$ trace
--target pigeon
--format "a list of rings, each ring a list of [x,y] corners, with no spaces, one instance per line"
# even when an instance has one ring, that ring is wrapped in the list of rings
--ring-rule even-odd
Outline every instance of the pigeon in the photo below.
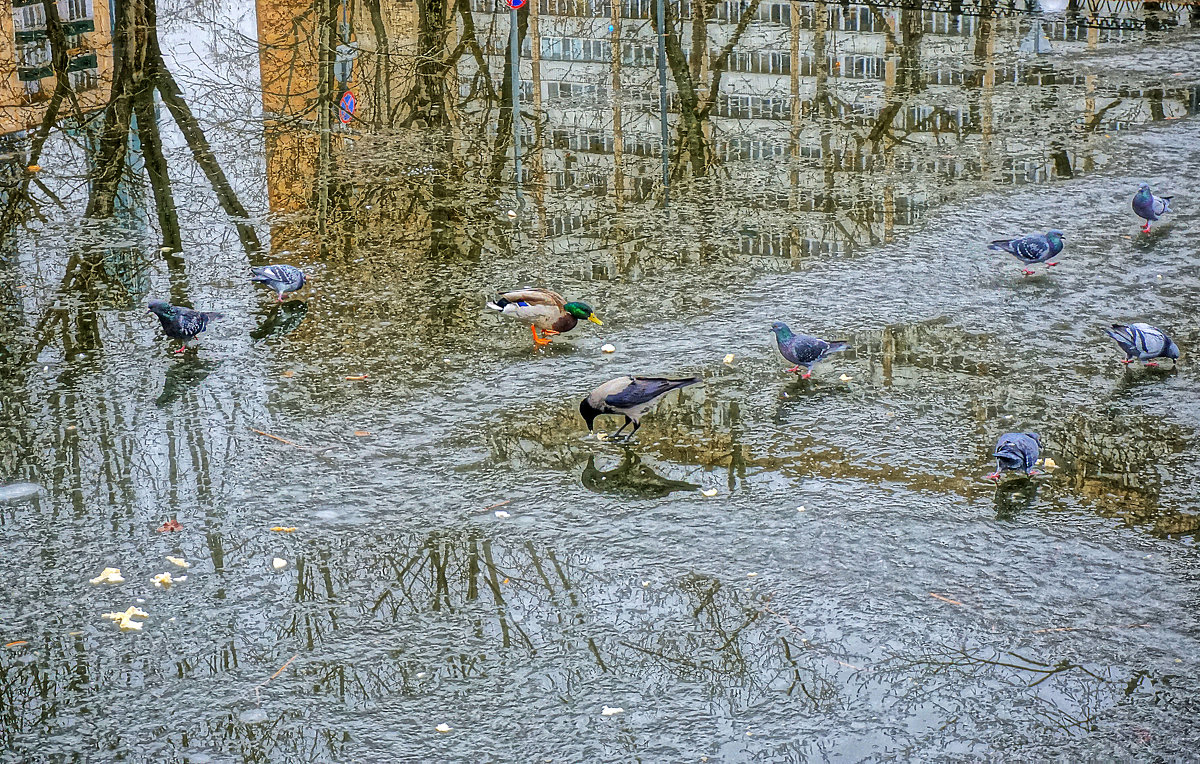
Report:
[[[278,293],[277,302],[282,302],[285,294],[296,292],[306,284],[306,276],[299,268],[285,264],[276,264],[251,268],[253,275],[250,281],[262,283]]]
[[[1157,363],[1151,360],[1157,358],[1168,358],[1177,362],[1179,355],[1179,348],[1164,332],[1157,328],[1145,323],[1135,323],[1128,325],[1113,324],[1111,329],[1105,330],[1106,334],[1117,342],[1127,357],[1119,361],[1124,364],[1129,364],[1136,360],[1141,360],[1146,367],[1158,367]]]
[[[223,317],[223,314],[214,312],[201,312],[186,307],[170,305],[167,301],[156,300],[149,303],[148,310],[153,313],[159,318],[163,331],[168,337],[181,340],[182,344],[174,353],[184,353],[187,349],[186,342],[207,328],[208,322]]]
[[[1141,229],[1143,233],[1150,233],[1150,222],[1159,220],[1162,215],[1172,211],[1170,204],[1172,197],[1157,197],[1151,192],[1149,183],[1142,182],[1132,201],[1132,207],[1136,214],[1146,221]]]
[[[599,325],[604,325],[588,304],[581,302],[568,302],[559,294],[548,289],[533,287],[526,287],[502,293],[487,303],[487,307],[502,314],[525,322],[530,325],[535,345],[540,347],[549,344],[552,336],[567,332],[575,328],[581,318]],[[544,336],[538,334],[539,327],[543,331]]]
[[[990,479],[998,482],[1003,472],[1013,470],[1022,470],[1028,476],[1040,474],[1038,470],[1033,469],[1038,459],[1041,448],[1040,435],[1031,431],[1024,433],[1006,433],[998,439],[993,455],[997,460],[997,471],[986,476]]]
[[[1062,252],[1065,237],[1062,231],[1054,229],[1044,234],[1034,234],[1012,239],[993,240],[987,247],[991,250],[1007,252],[1025,264],[1029,265],[1046,262],[1047,268],[1057,266],[1058,262],[1050,262]],[[1035,272],[1023,267],[1023,275],[1028,276]]]
[[[828,341],[804,334],[794,334],[785,323],[777,321],[772,324],[771,329],[775,334],[779,351],[785,359],[795,364],[787,370],[794,373],[799,371],[801,366],[807,368],[800,378],[807,379],[811,376],[812,366],[830,354],[844,350],[848,347],[846,341]]]
[[[598,416],[606,414],[623,415],[626,421],[611,437],[617,437],[631,422],[634,426],[628,437],[632,437],[640,427],[640,418],[657,400],[670,391],[702,382],[698,376],[678,379],[634,376],[623,376],[607,381],[596,388],[579,404],[579,410],[590,431],[594,431],[594,421]]]

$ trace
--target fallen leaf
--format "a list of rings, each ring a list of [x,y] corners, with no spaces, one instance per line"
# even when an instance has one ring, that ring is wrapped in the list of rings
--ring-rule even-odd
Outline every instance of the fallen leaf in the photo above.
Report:
[[[367,379],[369,375],[363,374],[361,375],[353,375],[345,376],[345,381],[362,381]]]
[[[839,378],[840,380],[844,382],[851,381],[852,377],[849,376],[843,373]]]
[[[166,556],[166,560],[179,567],[184,568],[190,568],[190,563],[183,559],[178,557]]]
[[[368,436],[371,434],[369,431],[361,430],[354,431],[354,435],[358,437],[363,437]]]
[[[294,377],[295,373],[294,371],[290,370],[282,373],[281,377],[282,376],[286,378],[290,378]]]
[[[604,716],[612,716],[617,714],[624,713],[624,709],[617,707],[610,707],[606,705],[602,709],[601,714]]]
[[[24,640],[19,640],[17,641],[13,641],[5,644],[4,647],[9,648],[21,645],[27,644],[28,642]]]
[[[1047,469],[1054,469],[1058,466],[1055,461],[1051,458],[1047,457],[1044,461],[1043,466]]]
[[[445,723],[441,723],[435,728],[437,732],[446,733],[452,731],[452,729],[449,725]]]
[[[180,531],[184,528],[178,521],[177,519],[172,518],[157,529],[160,532],[175,532]]]
[[[807,509],[803,506],[799,506],[797,509],[797,512],[805,512],[806,510]]]
[[[506,519],[511,516],[509,512],[502,510],[497,510],[494,514],[496,518],[502,519]]]
[[[280,570],[287,566],[287,561],[281,558],[275,557],[272,562],[272,567],[277,570]]]
[[[41,171],[41,167],[37,164],[32,164],[27,167],[27,170],[31,173],[36,173]]]
[[[282,526],[274,526],[270,528],[270,530],[276,532],[292,533],[296,530],[295,526],[286,527]]]
[[[90,579],[90,583],[96,585],[104,583],[108,583],[115,584],[122,583],[126,580],[121,576],[119,568],[105,567],[98,577]]]
[[[718,492],[717,489],[714,488],[712,489],[701,490],[701,494],[706,497],[711,497],[716,496]]]
[[[601,347],[601,351],[604,353],[614,353],[616,350],[615,346],[611,344],[606,344]]]
[[[169,589],[174,582],[173,578],[169,572],[164,572],[153,577],[153,582],[156,588]]]
[[[734,354],[730,353],[725,356],[722,363],[728,364],[732,364],[735,358]]]

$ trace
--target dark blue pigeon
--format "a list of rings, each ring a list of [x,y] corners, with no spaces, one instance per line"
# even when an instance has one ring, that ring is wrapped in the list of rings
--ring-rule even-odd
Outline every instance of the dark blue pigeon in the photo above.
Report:
[[[262,283],[278,293],[277,302],[282,302],[285,294],[295,292],[302,288],[306,282],[305,274],[298,268],[285,264],[277,264],[252,268],[253,276],[250,281]]]
[[[997,460],[997,471],[986,477],[998,482],[1003,472],[1021,470],[1029,477],[1041,473],[1033,468],[1039,458],[1041,447],[1040,436],[1032,431],[1024,433],[1006,433],[998,439],[993,455]]]
[[[1114,324],[1111,329],[1105,331],[1107,335],[1116,341],[1127,356],[1119,362],[1127,364],[1139,359],[1147,367],[1155,367],[1159,365],[1151,359],[1167,358],[1177,361],[1179,357],[1179,348],[1164,332],[1157,328],[1145,323],[1134,323],[1129,325]]]
[[[156,300],[149,303],[148,310],[153,313],[159,318],[163,331],[168,337],[181,340],[182,346],[174,353],[184,353],[187,349],[187,341],[206,329],[209,321],[223,317],[221,313],[196,311],[187,307],[170,305],[167,301]]]
[[[788,371],[797,373],[802,365],[806,369],[801,378],[808,379],[811,375],[812,367],[831,353],[838,352],[846,349],[848,345],[843,341],[828,341],[804,334],[794,334],[785,323],[777,321],[770,327],[776,338],[778,349],[785,359],[794,364]]]
[[[1063,251],[1065,235],[1059,230],[1053,229],[1044,234],[1034,234],[1013,239],[995,240],[988,245],[988,249],[1006,252],[1014,256],[1024,264],[1030,265],[1046,261],[1047,267],[1057,266],[1058,262],[1047,262],[1058,256]],[[1024,276],[1031,275],[1035,272],[1023,267]]]
[[[639,429],[641,416],[663,396],[674,390],[701,382],[701,378],[693,377],[676,379],[634,376],[624,376],[607,381],[596,388],[580,403],[579,410],[591,431],[596,417],[605,414],[623,415],[626,421],[611,437],[615,437],[632,422],[634,426],[629,438]]]
[[[1150,222],[1159,220],[1162,215],[1172,211],[1170,204],[1172,197],[1157,197],[1151,192],[1149,183],[1142,182],[1132,201],[1132,207],[1136,214],[1146,221],[1141,228],[1144,233],[1150,233]]]

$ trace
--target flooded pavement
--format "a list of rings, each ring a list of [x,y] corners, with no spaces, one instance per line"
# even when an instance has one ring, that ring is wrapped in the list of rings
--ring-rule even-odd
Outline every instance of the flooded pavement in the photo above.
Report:
[[[1190,357],[1200,345],[1200,38],[1187,8],[1116,3],[1035,15],[991,5],[925,10],[819,3],[711,4],[707,27],[668,14],[672,144],[669,194],[663,194],[652,10],[644,4],[542,2],[520,14],[524,174],[517,199],[505,97],[508,14],[476,2],[420,16],[413,5],[260,4],[256,11],[160,7],[157,21],[166,72],[122,114],[73,80],[88,125],[67,121],[38,146],[38,118],[5,138],[6,221],[0,260],[0,577],[0,761],[735,761],[1188,758],[1197,747],[1199,375]],[[659,403],[631,443],[589,438],[577,404],[599,382],[625,373],[704,377]],[[498,289],[538,282],[594,306],[604,326],[582,325],[538,351],[525,328],[484,308]],[[1134,320],[1163,327],[1184,351],[1178,369],[1125,368],[1104,327]],[[1056,466],[1046,478],[986,481],[997,436],[1035,429]],[[803,381],[786,372],[770,331],[772,321],[850,344]],[[1024,278],[1016,259],[984,249],[989,240],[1057,227],[1068,235],[1060,265]],[[145,303],[162,299],[226,314],[178,357]],[[249,281],[250,265],[301,265],[311,280],[289,303]],[[1176,209],[1144,236],[1129,203],[1143,179]],[[358,99],[348,127],[337,128],[344,81]],[[101,55],[97,80],[122,84],[125,74]],[[124,582],[89,584],[109,566]],[[134,605],[148,616],[106,620]]]

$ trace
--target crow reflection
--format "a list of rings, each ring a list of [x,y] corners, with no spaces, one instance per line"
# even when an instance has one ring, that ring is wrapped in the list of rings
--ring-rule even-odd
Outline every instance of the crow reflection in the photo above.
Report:
[[[621,463],[614,469],[602,471],[595,466],[595,456],[591,455],[581,477],[584,487],[596,493],[615,493],[632,494],[654,498],[664,497],[674,491],[695,490],[701,486],[685,481],[669,479],[658,474],[648,466],[642,463],[641,457],[629,449],[625,449]]]

